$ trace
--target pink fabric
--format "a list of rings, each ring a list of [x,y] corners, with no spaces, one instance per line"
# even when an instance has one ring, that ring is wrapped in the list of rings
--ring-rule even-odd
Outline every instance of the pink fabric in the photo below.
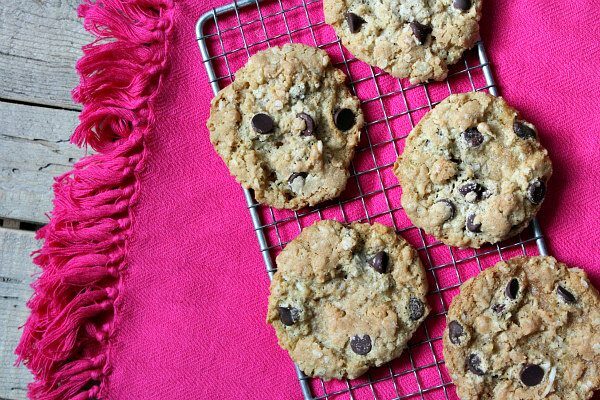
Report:
[[[210,145],[205,123],[212,94],[194,38],[194,24],[199,15],[218,3],[183,1],[176,4],[175,33],[171,55],[171,70],[160,100],[155,134],[150,142],[147,174],[143,181],[134,237],[130,250],[130,268],[123,295],[122,325],[115,339],[114,369],[109,388],[110,398],[254,398],[273,399],[302,398],[289,356],[277,346],[273,330],[264,322],[268,291],[268,280],[242,192]],[[600,164],[598,90],[597,64],[600,47],[600,34],[593,16],[600,11],[598,4],[543,0],[538,2],[486,1],[482,33],[503,95],[539,127],[541,139],[550,151],[556,170],[540,219],[552,254],[567,263],[585,268],[600,286],[600,249],[598,244],[599,194],[595,166]],[[418,389],[413,374],[396,379],[401,395]],[[437,369],[430,368],[419,374],[420,384],[429,388],[435,384]],[[414,350],[415,364],[426,365],[432,361],[430,348]],[[242,51],[229,58],[233,69],[244,63],[246,54]],[[369,388],[354,390],[355,398],[373,398]],[[428,399],[444,398],[444,390],[433,390],[424,397]],[[310,7],[312,22],[321,20],[319,7]],[[377,396],[395,395],[391,386],[382,386]],[[432,337],[440,334],[434,318],[428,329]],[[399,371],[408,369],[406,358],[393,367]],[[393,189],[387,196],[396,205],[399,192]],[[293,39],[310,43],[310,38],[300,32]],[[282,27],[274,22],[266,27],[281,32]],[[395,128],[408,133],[405,120]],[[255,14],[241,14],[242,21],[250,20]],[[436,355],[441,358],[441,347],[435,342]],[[306,23],[293,20],[288,16],[289,25]],[[361,216],[359,210],[349,210],[350,215]],[[284,7],[301,2],[283,1]],[[250,32],[247,42],[256,41]],[[381,85],[392,84],[383,77]],[[365,65],[356,65],[364,74]],[[331,216],[340,217],[333,209]]]
[[[211,147],[205,125],[212,93],[195,40],[194,26],[198,17],[218,2],[183,0],[175,2],[168,56],[169,69],[151,109],[156,117],[144,138],[144,170],[136,174],[135,206],[117,228],[129,228],[114,326],[110,330],[109,361],[96,359],[92,362],[104,365],[103,374],[103,394],[110,399],[260,398],[265,399],[302,398],[290,358],[277,345],[273,330],[264,322],[268,292],[268,279],[241,189]],[[541,138],[554,161],[555,173],[540,218],[552,254],[561,260],[587,270],[595,284],[600,286],[600,248],[598,244],[599,192],[595,171],[600,159],[597,64],[599,60],[600,33],[594,17],[600,12],[600,6],[591,1],[575,4],[557,0],[520,1],[499,0],[485,4],[482,32],[502,95],[539,128]],[[444,316],[434,314],[418,334],[415,343],[426,340],[392,364],[395,380],[375,385],[378,399],[408,395],[420,388],[429,388],[424,399],[456,398],[442,359],[440,338]],[[474,254],[468,250],[449,250],[411,228],[402,210],[370,219],[406,229],[401,234],[417,247],[429,246],[420,252],[425,265],[443,265],[429,276],[431,286],[445,289],[428,297],[435,314],[447,307],[459,283],[478,272],[475,260],[459,263],[457,276],[450,257],[460,260]],[[400,191],[387,166],[381,170],[386,192],[339,206],[333,203],[323,213],[322,217],[353,220],[383,212],[387,207],[398,208]],[[402,111],[428,103],[422,88],[406,90],[407,106],[400,94],[364,105],[368,120],[373,121],[387,115],[400,115],[390,123],[394,138],[406,136],[412,120]],[[285,29],[277,1],[268,2],[263,15],[276,14],[264,24],[248,22],[257,17],[257,11],[240,13],[247,43],[259,42],[265,29],[271,37]],[[357,153],[356,171],[368,171],[376,165],[389,165],[404,145],[401,139],[392,144],[383,144],[374,151]],[[362,100],[398,89],[397,82],[384,74],[377,77],[378,88],[369,79],[354,86]],[[314,213],[267,230],[270,242],[275,243],[278,234],[284,242],[297,235],[299,222],[304,227],[319,217]],[[380,189],[378,173],[364,172],[358,182],[352,181],[342,198]],[[386,142],[391,136],[384,122],[371,125],[367,132],[373,144]],[[291,29],[307,25],[303,7],[285,14]],[[354,399],[374,398],[364,380],[352,381]],[[345,388],[346,382],[330,382],[323,388],[318,380],[312,384],[316,395]],[[348,64],[353,77],[371,77],[371,68],[353,60]],[[537,253],[532,242],[524,248],[514,246],[502,252],[502,257]],[[224,44],[229,50],[243,43],[238,31],[226,31]],[[430,101],[439,101],[448,94],[445,84],[430,85]],[[454,91],[470,90],[470,83],[461,73],[450,81]],[[330,28],[321,24],[314,32],[318,43],[334,39]],[[227,57],[232,69],[238,69],[248,58],[244,50]],[[320,3],[310,3],[307,10],[313,23],[323,20]],[[308,29],[291,34],[292,40],[313,43]],[[500,255],[493,251],[480,259],[483,267],[495,264]],[[336,62],[343,59],[338,45],[325,47]],[[238,22],[234,13],[219,26],[222,31]],[[390,369],[375,369],[372,379],[389,377]],[[72,384],[84,390],[90,376],[81,374],[81,379]],[[474,71],[474,86],[484,87],[481,71]],[[300,0],[281,0],[285,9],[304,3]],[[115,124],[112,130],[127,133],[127,126]],[[426,109],[410,114],[416,123]],[[284,44],[289,38],[285,35],[270,44]],[[212,40],[211,51],[218,51],[220,43]],[[277,211],[273,214],[280,219],[291,214]],[[262,216],[269,222],[272,215],[263,209]],[[261,44],[251,47],[252,53],[266,46]],[[221,73],[225,65],[222,59],[217,60]],[[105,297],[114,298],[115,294],[106,289]],[[90,391],[77,398],[96,395]],[[409,372],[414,364],[419,372]]]

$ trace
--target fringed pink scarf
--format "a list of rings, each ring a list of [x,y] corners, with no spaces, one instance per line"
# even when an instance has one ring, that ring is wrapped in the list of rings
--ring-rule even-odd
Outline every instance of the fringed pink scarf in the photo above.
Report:
[[[70,172],[56,178],[54,208],[49,224],[38,232],[37,237],[45,240],[42,249],[38,251],[34,261],[43,271],[34,285],[35,294],[28,304],[32,312],[25,326],[17,352],[19,358],[34,374],[36,381],[29,386],[30,398],[46,400],[87,399],[99,396],[110,367],[111,351],[110,340],[119,321],[119,311],[128,244],[133,219],[132,210],[139,197],[139,175],[145,165],[145,140],[155,117],[153,102],[167,65],[168,37],[172,26],[173,0],[103,0],[98,2],[87,0],[77,9],[86,29],[96,35],[96,40],[83,48],[84,55],[76,65],[81,78],[80,84],[73,92],[73,98],[84,105],[79,124],[71,139],[74,144],[91,146],[98,153],[81,159]]]

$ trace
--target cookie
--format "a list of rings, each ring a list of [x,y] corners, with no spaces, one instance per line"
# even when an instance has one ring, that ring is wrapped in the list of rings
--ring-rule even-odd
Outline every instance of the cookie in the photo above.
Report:
[[[482,0],[404,0],[400,1],[384,0],[324,0],[325,22],[332,25],[344,45],[358,58],[385,71],[398,78],[410,78],[411,84],[431,80],[442,80],[446,78],[449,66],[459,61],[464,50],[471,48],[478,39]]]
[[[451,95],[426,114],[407,137],[404,151],[395,164],[394,171],[402,187],[402,205],[412,223],[448,245],[478,248],[486,242],[495,243],[521,232],[535,216],[545,196],[547,183],[552,173],[552,166],[546,150],[539,143],[535,126],[519,118],[518,113],[501,98],[481,92]]]
[[[378,366],[399,356],[410,338],[430,311],[426,301],[427,286],[426,275],[416,251],[391,228],[376,223],[372,225],[357,223],[346,225],[330,220],[318,222],[303,230],[299,236],[288,244],[276,260],[278,269],[271,282],[267,321],[274,327],[281,347],[286,350],[304,373],[310,376],[319,376],[326,380],[334,378],[355,378],[366,372],[369,367]]]
[[[325,51],[304,45],[292,44],[265,50],[254,55],[235,75],[235,81],[220,91],[212,101],[207,126],[210,132],[210,139],[216,150],[241,185],[254,191],[255,200],[275,207],[297,209],[337,197],[345,187],[348,176],[348,167],[360,138],[360,130],[364,121],[358,98],[352,95],[345,85],[345,75],[331,65],[330,59]]]
[[[453,300],[447,316],[447,326],[443,336],[445,362],[455,384],[462,400],[538,399],[570,400],[589,399],[595,389],[600,388],[600,298],[598,292],[591,284],[583,270],[568,267],[552,257],[520,257],[496,264],[462,285],[459,293]]]

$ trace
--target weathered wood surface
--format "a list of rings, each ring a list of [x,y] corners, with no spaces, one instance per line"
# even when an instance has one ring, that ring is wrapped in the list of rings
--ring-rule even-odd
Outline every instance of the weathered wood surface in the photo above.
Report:
[[[34,107],[0,102],[0,217],[43,223],[48,222],[44,214],[51,210],[52,189],[53,177],[69,170],[74,162],[83,155],[84,151],[69,143],[69,137],[77,123],[77,112],[73,111]]]
[[[26,399],[26,386],[31,380],[31,373],[23,366],[17,368],[13,366],[15,359],[14,351],[22,332],[17,328],[25,322],[29,313],[26,304],[32,292],[30,286],[31,276],[36,269],[30,259],[29,254],[40,246],[31,232],[0,228],[0,399]]]
[[[71,91],[78,81],[74,66],[81,53],[81,47],[92,39],[83,29],[75,11],[81,0],[0,0],[0,217],[5,227],[19,228],[24,226],[19,221],[46,223],[45,213],[51,210],[53,177],[66,171],[84,152],[67,142],[76,124],[79,107],[71,101]],[[39,246],[32,232],[0,228],[0,400],[26,399],[26,385],[32,378],[25,367],[14,368],[14,350],[21,333],[18,328],[28,317],[26,302],[31,294],[30,284],[34,270],[29,254]]]
[[[70,92],[76,86],[78,79],[74,69],[75,62],[81,56],[81,47],[90,41],[90,35],[85,32],[77,16],[76,9],[81,0],[0,0],[0,99],[8,99],[16,101],[72,109],[81,108],[72,102]]]

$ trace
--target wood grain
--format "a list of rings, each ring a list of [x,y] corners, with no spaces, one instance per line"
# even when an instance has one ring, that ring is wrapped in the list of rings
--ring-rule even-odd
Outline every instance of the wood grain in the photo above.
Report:
[[[77,123],[78,112],[73,111],[52,109],[14,104],[0,102],[0,217],[43,223],[48,222],[45,213],[51,211],[52,187],[53,177],[69,170],[74,162],[83,155],[85,151],[69,143],[69,138]]]
[[[93,37],[84,31],[76,11],[80,0],[0,0],[0,219],[4,219],[4,226],[23,227],[22,221],[45,223],[48,219],[43,215],[51,210],[53,177],[67,171],[84,152],[69,143],[68,139],[76,126],[79,107],[71,101],[71,91],[79,82],[74,66],[81,53],[81,46],[91,41]],[[25,367],[14,368],[14,350],[22,333],[18,329],[30,314],[25,304],[32,292],[30,285],[34,268],[29,254],[39,246],[32,232],[0,228],[0,400],[26,399],[26,386],[32,377]]]
[[[30,253],[38,248],[39,244],[34,238],[34,232],[29,232],[0,228],[0,398],[14,400],[26,398],[26,386],[31,381],[32,377],[28,370],[22,366],[17,368],[13,366],[16,358],[14,352],[20,338],[21,332],[18,328],[25,322],[29,314],[26,302],[32,294],[32,290],[29,285],[32,275],[36,269],[30,258]]]
[[[41,104],[70,109],[81,109],[72,102],[70,93],[79,80],[73,67],[81,54],[81,46],[91,41],[91,35],[87,34],[78,19],[76,10],[79,0],[1,0],[0,5],[0,98],[33,104]]]

